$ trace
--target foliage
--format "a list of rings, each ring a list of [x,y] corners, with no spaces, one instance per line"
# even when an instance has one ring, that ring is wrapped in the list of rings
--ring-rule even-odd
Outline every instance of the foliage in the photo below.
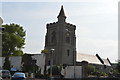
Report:
[[[23,54],[22,49],[25,47],[23,47],[25,44],[25,32],[22,26],[21,26],[17,24],[11,23],[13,24],[7,25],[9,24],[3,25],[1,26],[4,27],[4,31],[2,33],[2,56],[8,56],[12,54],[13,55],[22,55]]]
[[[59,69],[60,73],[61,72],[63,67],[62,66],[64,65],[60,64]]]
[[[60,70],[55,64],[52,68],[52,75],[60,75]],[[48,70],[48,74],[50,74],[50,67]]]
[[[32,70],[32,65],[31,67],[32,63],[32,59],[31,55],[28,55],[26,54],[22,56],[22,63],[23,65],[22,70],[26,72],[28,72]]]
[[[36,73],[38,69],[38,66],[36,64],[36,60],[32,59],[32,58],[31,54],[24,54],[22,57],[22,63],[23,65],[22,70],[26,72],[32,72]]]
[[[88,75],[99,76],[104,76],[104,77],[108,75],[106,72],[101,71],[94,66],[92,65],[88,65],[87,72],[88,70]]]
[[[35,73],[35,78],[46,78],[45,75],[41,74],[41,69],[39,70]]]
[[[111,68],[110,73],[111,74],[118,74],[119,73],[117,68],[117,65],[115,62],[114,64],[111,64],[115,66],[116,66],[116,67]]]
[[[120,60],[117,65],[117,69],[120,74]]]
[[[10,64],[9,57],[5,57],[5,62],[3,66],[3,69],[10,70],[11,66],[10,68]]]
[[[96,75],[97,71],[98,72],[95,66],[91,65],[88,65],[87,72],[88,70],[88,75]]]
[[[103,72],[101,72],[101,76],[105,76],[103,77],[107,76],[107,73]]]

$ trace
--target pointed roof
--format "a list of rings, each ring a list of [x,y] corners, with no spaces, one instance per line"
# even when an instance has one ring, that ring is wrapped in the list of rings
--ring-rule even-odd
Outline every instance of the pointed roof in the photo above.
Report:
[[[57,18],[60,17],[65,17],[66,18],[63,7],[63,6],[62,4],[61,9],[59,15],[58,14]]]

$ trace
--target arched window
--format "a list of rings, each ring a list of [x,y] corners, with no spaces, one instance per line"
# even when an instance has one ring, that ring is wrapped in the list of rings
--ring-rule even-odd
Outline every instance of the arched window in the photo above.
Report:
[[[70,33],[67,32],[66,35],[66,43],[70,43]]]
[[[70,37],[68,35],[66,38],[66,43],[70,43]]]
[[[52,43],[56,43],[56,32],[54,31],[52,32],[51,41]]]

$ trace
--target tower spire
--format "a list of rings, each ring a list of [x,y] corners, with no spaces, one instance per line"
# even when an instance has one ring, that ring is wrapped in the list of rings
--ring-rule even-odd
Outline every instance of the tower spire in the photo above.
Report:
[[[61,9],[59,15],[56,17],[65,17],[66,18],[63,7],[63,6],[62,4]]]
[[[57,17],[59,22],[60,21],[65,21],[66,17],[64,11],[63,6],[62,4],[61,9],[59,15]]]

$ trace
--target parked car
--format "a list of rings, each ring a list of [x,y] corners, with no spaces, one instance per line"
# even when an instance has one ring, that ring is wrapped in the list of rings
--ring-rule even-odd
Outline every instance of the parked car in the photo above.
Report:
[[[26,80],[26,76],[25,73],[19,72],[15,72],[11,79],[12,80]]]
[[[10,79],[11,77],[10,71],[8,70],[0,70],[0,80],[5,79]]]

